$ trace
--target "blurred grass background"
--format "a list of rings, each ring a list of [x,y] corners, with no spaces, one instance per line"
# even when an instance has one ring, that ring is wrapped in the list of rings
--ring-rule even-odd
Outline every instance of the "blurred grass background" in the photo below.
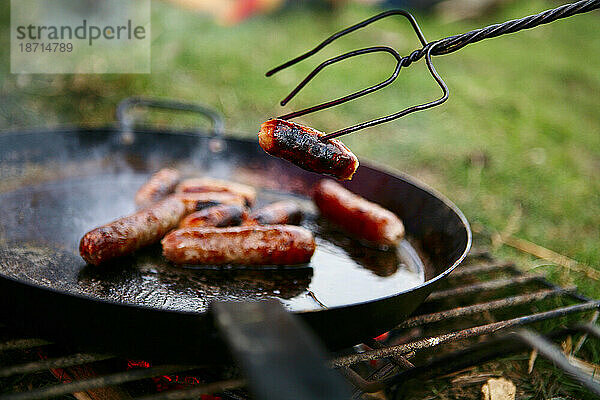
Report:
[[[348,136],[343,141],[363,159],[371,159],[413,175],[447,195],[462,208],[476,229],[491,234],[500,232],[522,238],[578,261],[583,269],[600,267],[600,13],[596,11],[522,32],[473,44],[453,54],[434,58],[435,65],[450,88],[450,100],[442,106]],[[328,69],[318,77],[289,105],[281,109],[277,103],[320,61],[348,50],[374,45],[390,45],[406,56],[419,45],[405,20],[385,20],[340,40],[316,56],[267,80],[264,71],[313,47],[330,34],[381,10],[356,4],[331,12],[292,7],[272,15],[257,17],[233,27],[220,27],[207,18],[160,1],[152,2],[152,73],[148,75],[10,75],[8,27],[11,21],[7,1],[0,5],[2,19],[0,79],[0,129],[69,124],[102,125],[113,122],[115,105],[126,96],[139,95],[162,97],[197,102],[212,106],[224,114],[230,132],[246,136],[255,135],[262,120],[355,91],[389,76],[394,61],[387,55],[364,56]],[[399,80],[384,90],[342,106],[302,118],[298,121],[324,131],[332,131],[435,98],[440,93],[422,61],[402,71]],[[492,13],[475,19],[448,23],[438,15],[416,15],[429,41],[558,6],[555,1],[530,0],[508,2]],[[519,257],[526,267],[542,272],[564,284],[576,283],[586,294],[600,297],[600,284],[588,275],[517,253],[495,240],[495,249],[503,256]]]

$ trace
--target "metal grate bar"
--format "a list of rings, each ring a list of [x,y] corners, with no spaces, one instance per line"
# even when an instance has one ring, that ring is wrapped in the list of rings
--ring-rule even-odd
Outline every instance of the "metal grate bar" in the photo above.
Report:
[[[444,375],[487,362],[491,360],[526,351],[530,348],[526,343],[515,339],[515,337],[510,334],[497,337],[491,339],[460,350],[447,353],[429,360],[424,364],[409,370],[403,371],[396,375],[381,376],[380,379],[383,379],[386,387],[392,385],[404,382],[410,379],[417,379],[425,380],[431,377]],[[570,328],[564,328],[551,332],[546,336],[552,339],[556,339],[581,332],[582,328],[572,327]]]
[[[481,292],[494,290],[512,286],[520,285],[541,280],[539,276],[516,276],[511,278],[492,280],[476,284],[458,287],[456,288],[434,292],[430,294],[426,301],[428,302],[453,297],[473,294]]]
[[[363,378],[357,373],[350,368],[345,367],[338,370],[342,375],[360,391],[368,393],[373,393],[381,390],[386,387],[384,381],[379,380],[375,379],[371,380],[367,380]],[[391,372],[391,370],[388,366],[388,371]]]
[[[426,365],[422,365],[394,375],[394,369],[392,364],[386,364],[376,371],[367,380],[348,367],[341,368],[340,372],[358,389],[357,393],[364,392],[371,393],[379,391],[391,385],[399,383],[411,378],[432,374],[436,376],[447,374],[503,356],[523,351],[530,347],[528,343],[521,340],[516,340],[512,333],[475,345],[469,348],[446,354],[436,359],[429,361]],[[574,327],[552,332],[548,336],[555,338],[562,337],[582,331],[586,332],[595,331],[600,335],[600,328],[592,324],[579,324]]]
[[[538,351],[538,353],[551,361],[569,375],[587,388],[591,392],[600,397],[600,384],[599,384],[593,380],[593,376],[588,374],[571,364],[562,352],[559,347],[558,347],[540,335],[529,330],[523,330],[515,331],[515,335],[530,346]]]
[[[0,344],[0,352],[10,350],[23,350],[33,348],[50,344],[52,344],[52,342],[40,339],[30,338],[22,339],[10,340]]]
[[[361,392],[373,393],[382,389],[385,385],[379,385],[378,382],[388,376],[400,370],[398,369],[407,370],[415,369],[415,366],[408,360],[410,353],[402,356],[399,355],[387,358],[390,362],[385,364],[375,371],[366,380],[349,367],[340,368],[339,371],[357,388],[353,393],[353,398],[361,398]],[[371,347],[377,349],[386,347],[375,339],[370,339],[368,342]]]
[[[396,355],[389,358],[393,363],[400,367],[404,369],[414,368],[414,365],[404,356]],[[385,348],[386,346],[374,339],[369,339],[371,340],[367,341],[368,346],[374,349],[378,349]]]
[[[479,264],[471,265],[456,269],[448,276],[453,279],[459,278],[474,274],[492,272],[500,270],[509,269],[514,269],[515,265],[513,262],[497,262],[489,264]]]
[[[16,393],[0,396],[0,400],[41,400],[64,395],[72,393],[86,391],[92,389],[120,384],[128,382],[140,380],[153,377],[160,375],[169,375],[178,372],[194,369],[194,366],[172,365],[161,366],[144,369],[137,369],[73,382],[50,386],[34,390],[28,392]]]
[[[330,365],[334,368],[346,367],[361,362],[376,359],[405,354],[411,351],[416,351],[434,347],[442,344],[477,336],[493,333],[508,328],[559,317],[574,313],[596,309],[600,307],[600,301],[589,302],[556,309],[548,311],[484,325],[453,332],[435,337],[427,338],[408,343],[365,352],[338,357],[330,361]]]
[[[577,300],[581,302],[585,302],[592,301],[592,299],[576,291],[574,291],[569,293],[569,296],[575,300]],[[545,278],[544,277],[540,277],[540,283],[544,285],[549,288],[559,288],[561,287],[549,281]]]
[[[137,398],[134,400],[172,400],[193,399],[197,399],[204,395],[223,392],[229,390],[237,389],[245,386],[246,384],[245,380],[238,379],[236,380],[230,380],[217,382],[195,387],[190,389],[184,389],[177,391],[169,391],[147,396]]]
[[[0,369],[0,378],[4,378],[13,375],[31,373],[49,369],[69,367],[114,358],[114,356],[107,355],[87,354],[73,354],[73,355],[57,358],[32,362],[24,364],[16,365]]]
[[[488,302],[462,307],[452,309],[434,313],[415,316],[406,320],[402,323],[398,325],[395,329],[404,329],[437,322],[448,319],[471,315],[485,311],[490,311],[530,303],[548,298],[565,294],[577,290],[574,288],[567,288],[563,289],[559,288],[558,289],[544,290],[529,294],[514,296]]]

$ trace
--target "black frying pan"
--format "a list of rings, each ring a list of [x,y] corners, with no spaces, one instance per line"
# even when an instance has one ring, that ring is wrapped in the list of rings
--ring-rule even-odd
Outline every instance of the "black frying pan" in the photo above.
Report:
[[[466,218],[449,200],[407,176],[362,164],[353,180],[344,185],[351,190],[395,212],[405,223],[407,237],[394,252],[382,252],[364,247],[319,219],[308,197],[311,186],[322,177],[265,154],[255,140],[221,136],[218,116],[202,107],[176,103],[129,100],[120,109],[120,128],[43,130],[0,134],[0,315],[25,330],[104,351],[155,359],[199,360],[221,357],[222,346],[206,308],[212,300],[254,300],[274,297],[304,320],[330,349],[340,349],[390,329],[414,311],[441,280],[459,265],[471,246],[471,232]],[[318,249],[309,265],[278,268],[183,268],[170,265],[161,258],[159,245],[101,267],[86,266],[77,251],[78,240],[87,230],[134,210],[133,194],[151,173],[167,165],[191,174],[201,174],[248,183],[259,188],[259,204],[292,197],[304,207],[308,218],[302,223],[316,233]],[[132,104],[201,112],[213,119],[216,134],[130,128],[125,111]]]

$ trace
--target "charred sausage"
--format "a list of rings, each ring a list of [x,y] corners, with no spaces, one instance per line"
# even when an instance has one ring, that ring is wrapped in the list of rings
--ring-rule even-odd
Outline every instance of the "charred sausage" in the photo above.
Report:
[[[323,216],[342,228],[356,237],[378,245],[393,246],[404,236],[404,227],[401,221],[394,213],[351,192],[332,180],[322,180],[315,187],[313,194],[313,199]]]
[[[135,196],[135,203],[140,208],[144,208],[162,199],[174,191],[181,178],[180,173],[176,170],[169,168],[164,168],[152,175],[148,181],[138,190]]]
[[[192,213],[206,208],[222,204],[231,205],[246,206],[246,199],[233,193],[221,192],[205,192],[203,193],[176,193],[172,195],[182,200],[186,208],[186,214]]]
[[[205,208],[188,215],[180,222],[179,226],[180,228],[189,227],[223,227],[239,225],[246,219],[246,208],[239,205],[228,205],[224,204]]]
[[[162,239],[163,254],[167,259],[177,264],[206,264],[215,265],[232,264],[255,265],[288,265],[308,263],[315,250],[315,242],[312,233],[302,227],[282,225],[217,228],[208,227],[202,228],[184,228],[173,231]]]
[[[350,180],[360,164],[357,158],[340,140],[332,139],[324,142],[320,139],[325,134],[311,128],[280,119],[273,119],[263,123],[258,134],[259,144],[267,153],[287,160],[306,170],[333,176],[340,180]]]
[[[255,224],[262,225],[285,224],[298,225],[302,218],[302,212],[298,204],[292,201],[283,200],[283,201],[275,202],[253,212],[249,215],[245,224],[250,225]]]
[[[256,190],[250,186],[233,182],[216,179],[212,178],[205,177],[201,178],[193,178],[184,180],[177,186],[176,191],[180,193],[195,193],[218,192],[230,193],[244,198],[248,206],[252,205],[256,198]]]
[[[169,197],[131,215],[120,218],[110,223],[92,230],[85,234],[81,240],[79,248],[81,257],[90,264],[97,265],[114,258],[132,253],[141,248],[159,241],[165,234],[177,226],[179,222],[186,212],[185,204],[178,198],[174,196]]]

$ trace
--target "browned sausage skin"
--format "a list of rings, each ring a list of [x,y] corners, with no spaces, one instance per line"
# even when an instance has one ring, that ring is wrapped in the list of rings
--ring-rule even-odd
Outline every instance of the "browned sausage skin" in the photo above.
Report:
[[[201,178],[193,178],[184,180],[177,186],[176,191],[179,193],[195,193],[218,192],[228,193],[243,197],[245,199],[248,206],[252,205],[256,198],[256,190],[250,186],[238,183],[205,177]]]
[[[162,199],[173,192],[181,179],[181,175],[177,170],[169,168],[164,168],[152,175],[148,181],[138,190],[135,196],[135,202],[138,208],[144,208]]]
[[[247,220],[243,223],[249,225],[255,224],[262,225],[285,224],[298,225],[302,219],[302,212],[298,204],[292,201],[285,200],[270,204],[260,209],[254,211],[249,215]]]
[[[321,137],[325,134],[314,129],[284,120],[278,119],[273,119],[263,123],[258,134],[259,144],[267,153],[287,160],[306,170],[333,176],[341,180],[347,180],[351,179],[359,165],[357,157],[340,141],[336,139],[331,139],[326,142],[321,141]]]
[[[378,245],[387,246],[394,246],[404,235],[404,226],[400,220],[394,213],[351,192],[332,180],[322,180],[314,187],[313,199],[323,216],[342,228],[356,237]]]
[[[247,218],[246,208],[239,205],[231,205],[223,204],[205,208],[188,215],[180,222],[179,226],[180,228],[191,227],[223,227],[240,225]]]
[[[308,263],[315,250],[315,242],[311,232],[301,227],[284,225],[272,225],[270,226],[250,226],[219,228],[208,227],[200,228],[184,228],[173,231],[162,239],[163,254],[167,259],[177,264],[202,264],[217,265],[232,264],[255,265],[290,265]]]
[[[81,240],[79,248],[81,257],[90,264],[97,265],[114,258],[132,253],[140,248],[157,242],[168,232],[177,226],[179,222],[186,212],[185,204],[175,196],[171,196],[131,215],[123,217],[86,233]]]
[[[186,214],[192,213],[203,209],[209,207],[222,204],[244,206],[246,205],[246,200],[242,197],[235,194],[224,192],[206,192],[204,193],[176,193],[171,196],[179,198],[184,204],[186,208]]]

